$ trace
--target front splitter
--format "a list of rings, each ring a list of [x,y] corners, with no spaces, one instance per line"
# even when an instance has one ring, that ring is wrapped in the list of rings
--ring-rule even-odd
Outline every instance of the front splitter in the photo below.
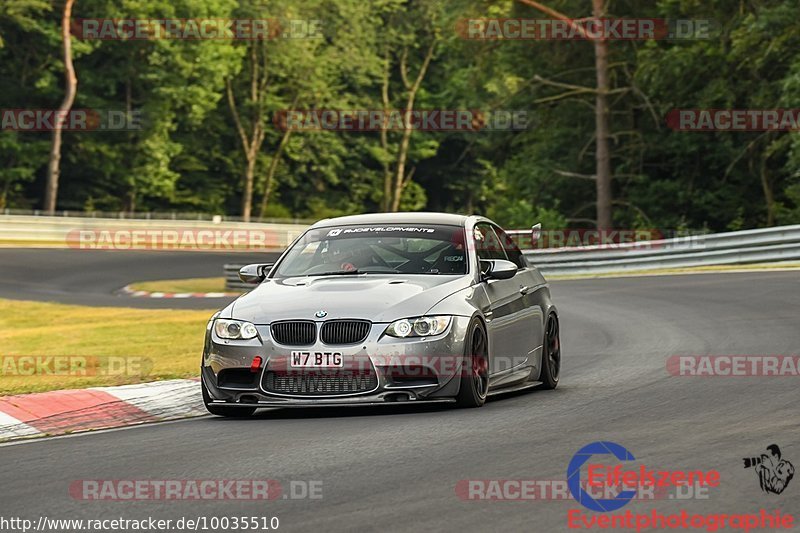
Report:
[[[229,407],[254,408],[303,408],[326,407],[349,407],[372,406],[388,406],[407,405],[430,404],[442,404],[455,403],[455,399],[451,398],[442,398],[444,399],[426,400],[381,401],[373,401],[309,400],[263,401],[255,403],[250,402],[246,403],[238,403],[219,401],[213,401],[207,405]]]

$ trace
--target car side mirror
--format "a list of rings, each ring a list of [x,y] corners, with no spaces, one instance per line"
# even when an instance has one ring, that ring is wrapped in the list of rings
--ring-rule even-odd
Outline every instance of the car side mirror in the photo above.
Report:
[[[497,259],[498,260],[481,260],[481,272],[484,280],[493,279],[501,280],[513,278],[517,274],[518,267],[516,264],[510,261]]]
[[[258,284],[264,280],[272,267],[273,267],[274,263],[262,263],[258,264],[250,264],[240,268],[239,273],[239,277],[242,282],[250,284]]]
[[[536,223],[538,224],[533,225],[531,229],[531,244],[532,248],[536,248],[536,246],[542,235],[541,223]]]

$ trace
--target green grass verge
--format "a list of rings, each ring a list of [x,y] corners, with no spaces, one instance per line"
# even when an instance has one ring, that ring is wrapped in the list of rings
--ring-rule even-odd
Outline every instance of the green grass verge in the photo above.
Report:
[[[215,310],[194,311],[90,307],[0,299],[0,395],[123,384],[178,378],[194,377],[198,375],[206,322]],[[123,358],[130,367],[127,371],[88,371],[86,376],[76,372],[44,373],[39,369],[31,375],[18,375],[31,372],[23,369],[19,358],[13,356],[88,356],[88,360],[106,361],[108,357]]]
[[[129,289],[153,292],[184,293],[229,292],[237,292],[225,290],[225,280],[222,276],[212,278],[196,278],[137,282],[129,285]]]

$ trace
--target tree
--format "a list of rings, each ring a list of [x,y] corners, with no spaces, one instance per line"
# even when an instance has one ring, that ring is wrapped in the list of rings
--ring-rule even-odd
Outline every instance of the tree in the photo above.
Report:
[[[72,50],[70,30],[72,8],[75,0],[65,0],[61,22],[65,83],[65,95],[59,108],[57,118],[54,122],[53,138],[47,171],[47,182],[45,192],[43,209],[50,214],[55,213],[58,192],[60,169],[62,134],[63,123],[62,119],[70,110],[75,99],[77,88],[77,79],[72,60]]]
[[[45,107],[51,102],[50,95],[44,95],[39,91],[32,93],[29,86],[35,81],[48,76],[50,69],[48,59],[52,49],[49,43],[60,42],[60,32],[47,17],[53,6],[46,0],[6,0],[0,4],[0,109],[14,109],[20,107],[20,102]],[[26,190],[36,178],[37,170],[44,167],[52,141],[29,135],[24,132],[0,131],[0,208],[13,207],[27,207],[41,201],[41,190],[37,189],[29,198],[26,194]]]
[[[610,92],[609,79],[608,40],[603,37],[592,39],[594,45],[596,78],[595,99],[595,147],[596,170],[593,178],[596,184],[596,224],[598,228],[609,229],[613,227],[612,210],[611,172],[609,138],[610,127],[608,97]],[[569,22],[576,32],[585,38],[589,38],[581,26],[565,15],[539,2],[532,0],[519,0],[523,3],[531,6],[551,17]],[[592,13],[594,18],[599,19],[605,15],[604,0],[592,0]],[[565,87],[574,90],[574,87]]]
[[[402,113],[404,128],[397,134],[384,129],[380,133],[380,149],[376,150],[383,172],[383,190],[381,205],[383,211],[399,211],[404,191],[409,191],[417,167],[413,165],[408,169],[412,146],[412,138],[414,131],[410,123],[423,91],[423,83],[427,76],[438,47],[443,43],[443,34],[448,26],[445,9],[434,2],[426,1],[417,3],[398,2],[390,5],[390,9],[383,18],[384,39],[381,46],[383,51],[380,85],[380,104],[385,112],[398,112]],[[416,155],[430,157],[436,154],[438,142],[427,138]]]
[[[264,140],[266,115],[264,107],[264,102],[269,76],[267,57],[263,41],[256,41],[248,45],[249,84],[250,88],[248,99],[249,118],[248,123],[249,131],[246,130],[236,102],[231,78],[225,79],[227,99],[241,143],[241,147],[246,161],[244,179],[244,190],[242,196],[242,217],[245,222],[250,222],[254,183],[257,159]],[[263,69],[261,65],[263,60]]]

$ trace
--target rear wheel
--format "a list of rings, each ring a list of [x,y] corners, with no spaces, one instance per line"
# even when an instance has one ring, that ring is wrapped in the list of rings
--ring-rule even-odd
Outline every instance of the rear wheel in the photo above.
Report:
[[[456,398],[458,407],[481,407],[485,402],[489,384],[488,361],[488,348],[486,332],[482,322],[475,318],[469,327],[466,339],[466,351],[462,365],[460,389]]]
[[[542,367],[540,380],[544,389],[556,389],[560,377],[561,357],[560,331],[558,317],[554,312],[549,315],[545,330],[545,334],[542,358]]]
[[[219,416],[234,418],[245,418],[251,416],[256,410],[256,408],[220,406],[211,404],[211,398],[205,385],[201,378],[201,387],[204,404],[209,413]]]

